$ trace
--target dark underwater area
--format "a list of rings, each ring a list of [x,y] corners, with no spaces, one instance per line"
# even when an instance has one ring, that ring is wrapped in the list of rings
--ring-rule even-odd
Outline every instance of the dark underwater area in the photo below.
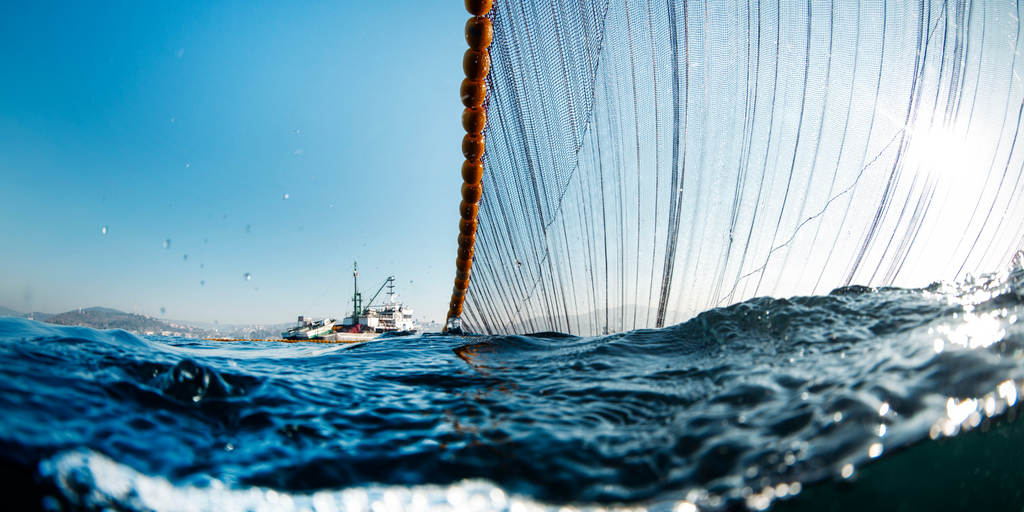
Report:
[[[0,318],[0,477],[6,510],[293,510],[382,512],[447,510],[463,512],[557,510],[860,510],[1020,510],[1024,504],[1024,428],[1018,420],[1024,372],[1024,332],[1019,321],[1024,268],[919,289],[847,287],[822,296],[754,299],[706,312],[678,325],[588,338],[548,332],[517,336],[440,335],[384,336],[360,345],[210,341],[51,325],[18,318]]]

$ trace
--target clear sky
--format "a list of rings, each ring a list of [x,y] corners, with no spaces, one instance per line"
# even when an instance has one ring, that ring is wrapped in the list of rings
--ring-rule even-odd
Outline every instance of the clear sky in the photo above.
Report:
[[[363,297],[389,275],[395,275],[400,298],[415,309],[417,319],[443,321],[454,275],[461,162],[460,87],[466,13],[460,1],[325,2],[195,1],[166,2],[14,2],[6,5],[0,26],[0,305],[20,311],[61,312],[80,307],[103,306],[170,319],[238,324],[291,322],[299,314],[342,317],[352,291],[351,266],[358,260]]]

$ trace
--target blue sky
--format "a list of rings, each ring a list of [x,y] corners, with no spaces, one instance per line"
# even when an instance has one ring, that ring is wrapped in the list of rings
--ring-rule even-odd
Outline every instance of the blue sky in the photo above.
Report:
[[[343,316],[351,290],[351,265],[358,260],[363,291],[394,273],[402,299],[415,308],[418,320],[443,320],[454,274],[460,178],[461,105],[458,98],[466,14],[461,2],[174,2],[90,3],[26,2],[7,5],[0,25],[0,305],[20,311],[61,312],[80,307],[104,306],[166,318],[225,323],[275,323],[293,321],[298,314]]]

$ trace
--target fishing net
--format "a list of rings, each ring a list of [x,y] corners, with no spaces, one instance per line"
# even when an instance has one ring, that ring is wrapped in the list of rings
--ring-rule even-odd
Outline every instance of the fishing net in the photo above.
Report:
[[[594,334],[676,324],[705,310],[754,297],[823,294],[843,285],[916,287],[1006,267],[1024,240],[1024,206],[1021,202],[1024,149],[1018,146],[1024,91],[1019,7],[1011,2],[726,2],[655,0],[498,0],[491,13],[495,31],[487,108],[485,172],[472,279],[462,319],[470,330],[492,333],[551,331]]]

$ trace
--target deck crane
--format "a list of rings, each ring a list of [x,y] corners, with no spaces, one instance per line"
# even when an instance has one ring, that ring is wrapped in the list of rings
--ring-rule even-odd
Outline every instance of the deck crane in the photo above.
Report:
[[[366,309],[369,309],[370,306],[386,285],[387,286],[390,284],[393,290],[393,283],[395,279],[395,276],[389,276],[381,286],[375,293],[373,296],[367,303],[368,304]],[[393,295],[393,292],[390,293]],[[364,312],[365,315],[365,309]]]

